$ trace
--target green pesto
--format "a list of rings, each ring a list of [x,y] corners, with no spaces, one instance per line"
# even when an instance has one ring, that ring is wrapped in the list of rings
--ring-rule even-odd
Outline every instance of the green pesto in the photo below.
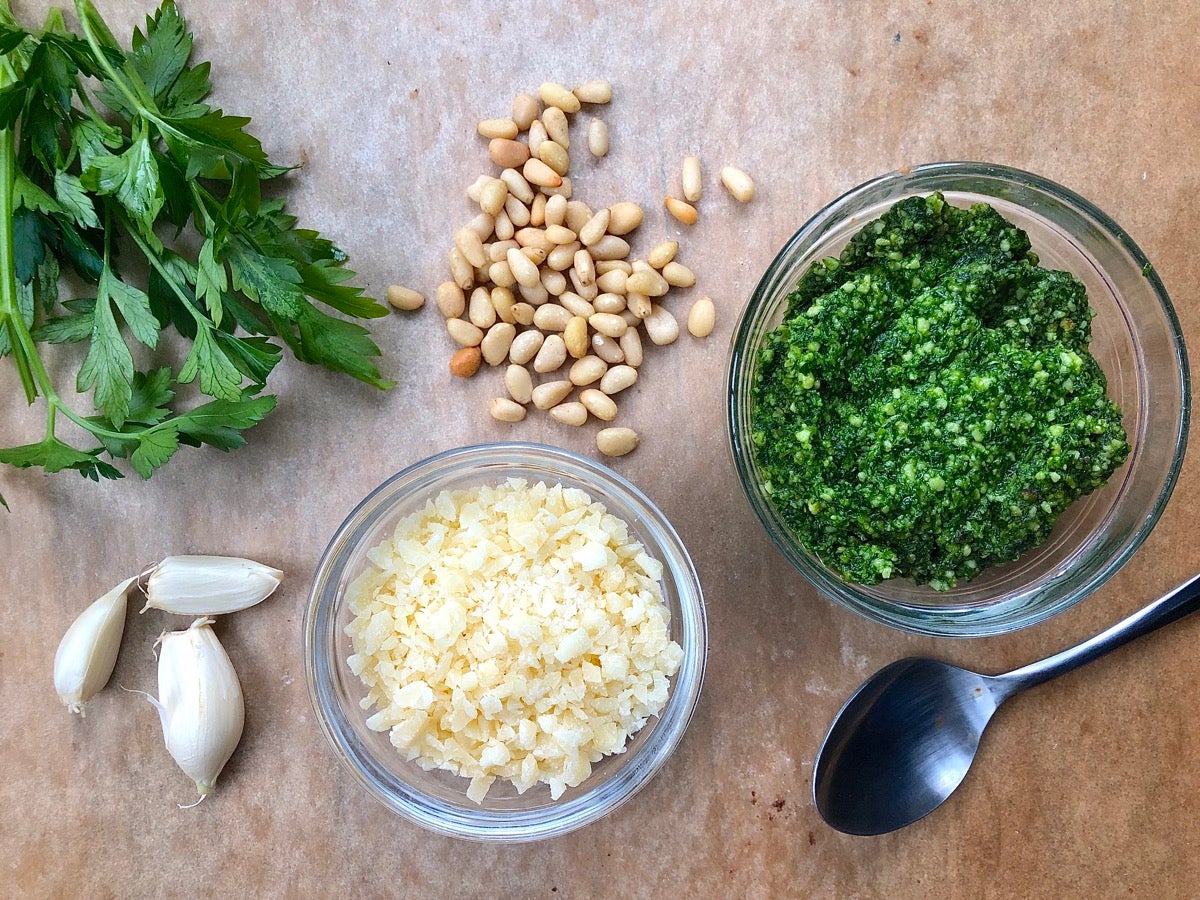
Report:
[[[1041,268],[1025,234],[985,203],[963,210],[934,195],[904,199],[855,235],[840,257],[813,264],[790,296],[785,320],[767,336],[758,357],[752,393],[752,440],[766,495],[804,545],[848,581],[864,584],[901,576],[943,591],[995,564],[1011,560],[1045,540],[1058,516],[1072,501],[1102,485],[1130,452],[1119,409],[1106,396],[1106,377],[1088,350],[1092,312],[1082,283],[1068,273]]]

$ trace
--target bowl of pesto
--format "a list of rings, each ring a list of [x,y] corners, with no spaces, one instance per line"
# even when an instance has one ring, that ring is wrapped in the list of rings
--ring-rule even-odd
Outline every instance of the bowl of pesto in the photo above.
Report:
[[[910,632],[976,637],[1007,632],[1044,620],[1084,598],[1115,573],[1151,531],[1174,487],[1186,445],[1190,405],[1187,359],[1180,327],[1164,286],[1144,254],[1114,221],[1078,194],[1036,175],[986,163],[939,163],[893,172],[853,189],[810,219],[782,249],[757,286],[736,330],[728,377],[728,425],[732,454],[745,493],[768,534],[792,564],[824,594],[869,618]]]

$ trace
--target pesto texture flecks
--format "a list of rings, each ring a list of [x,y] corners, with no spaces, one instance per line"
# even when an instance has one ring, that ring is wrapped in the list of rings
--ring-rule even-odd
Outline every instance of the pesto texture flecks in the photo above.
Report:
[[[825,259],[808,270],[790,297],[786,317],[763,341],[752,390],[752,440],[766,495],[804,545],[844,578],[862,585],[900,576],[944,590],[996,563],[1012,560],[1045,540],[1059,515],[1071,502],[1102,485],[1130,452],[1119,409],[1106,397],[1106,378],[1089,351],[1091,311],[1083,284],[1068,273],[1041,268],[1025,234],[985,203],[959,209],[937,194],[903,200],[852,238],[839,259]]]

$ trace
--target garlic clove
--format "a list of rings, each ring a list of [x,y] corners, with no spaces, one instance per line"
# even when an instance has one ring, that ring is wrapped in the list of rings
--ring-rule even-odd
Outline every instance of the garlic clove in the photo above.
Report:
[[[270,596],[283,580],[283,572],[248,559],[214,556],[169,556],[153,568],[145,586],[147,601],[141,612],[153,607],[174,614],[198,616],[225,614],[249,608]]]
[[[59,697],[71,712],[84,714],[83,705],[107,684],[114,668],[124,630],[127,604],[126,595],[136,578],[129,578],[89,605],[68,628],[56,651],[54,666],[54,684]]]
[[[201,800],[212,791],[219,775],[240,740],[244,723],[244,702],[239,680],[230,660],[210,626],[213,620],[202,616],[186,630],[164,633],[159,640],[158,683],[159,697],[151,699],[159,713],[167,749],[182,771],[194,780]]]

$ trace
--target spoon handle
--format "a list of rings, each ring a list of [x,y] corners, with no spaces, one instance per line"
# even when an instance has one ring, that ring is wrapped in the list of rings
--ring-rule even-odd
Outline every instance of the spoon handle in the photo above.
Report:
[[[1156,630],[1200,609],[1200,573],[1128,617],[1081,643],[1044,659],[995,677],[1006,697],[1071,671],[1141,636]]]

